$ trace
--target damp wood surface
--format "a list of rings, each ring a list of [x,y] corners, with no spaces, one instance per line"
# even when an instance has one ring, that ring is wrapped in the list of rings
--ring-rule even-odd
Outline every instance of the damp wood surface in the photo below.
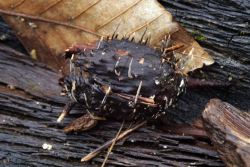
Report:
[[[234,0],[228,1],[160,1],[176,16],[176,20],[184,26],[215,59],[215,64],[192,73],[191,76],[210,80],[218,80],[224,82],[231,82],[231,86],[225,89],[205,88],[188,90],[181,98],[174,109],[170,110],[166,117],[162,119],[162,123],[156,124],[155,128],[148,126],[137,131],[115,146],[113,152],[108,161],[107,165],[134,166],[211,166],[224,166],[217,151],[212,147],[204,130],[195,127],[202,128],[201,124],[193,124],[191,122],[199,118],[207,102],[212,98],[218,98],[231,104],[244,111],[250,111],[250,54],[250,40],[248,20],[250,16],[250,7],[248,1],[238,1]],[[59,96],[60,88],[57,81],[61,76],[54,70],[31,59],[18,42],[13,33],[2,21],[0,27],[0,33],[8,37],[2,40],[0,48],[0,84],[0,164],[7,166],[82,166],[80,158],[116,135],[121,123],[114,121],[100,122],[96,128],[87,132],[67,135],[61,129],[74,119],[80,116],[83,111],[76,109],[69,115],[62,124],[57,125],[56,120],[64,105],[68,99]],[[86,166],[100,165],[105,156],[105,151]],[[53,149],[47,150],[42,148],[44,143],[51,144]],[[193,126],[182,125],[189,123]]]
[[[25,166],[29,165],[34,166],[81,166],[80,158],[115,136],[117,131],[122,124],[115,121],[110,121],[100,122],[98,126],[88,132],[84,132],[77,134],[65,134],[62,129],[73,119],[80,116],[84,112],[79,109],[73,111],[73,113],[64,120],[63,125],[55,122],[67,99],[59,96],[60,88],[57,83],[60,76],[55,72],[43,65],[35,62],[21,54],[19,55],[14,51],[6,47],[1,45],[0,50],[1,61],[0,66],[5,73],[0,73],[1,81],[0,106],[1,110],[0,117],[0,127],[1,131],[0,136],[0,158],[2,164],[8,166],[21,165]],[[197,128],[190,127],[190,133],[197,136],[200,140],[190,135],[183,135],[182,127],[178,128],[181,132],[172,134],[158,128],[150,126],[140,129],[115,146],[113,152],[108,161],[108,165],[132,166],[150,165],[148,166],[187,166],[191,164],[201,165],[205,164],[209,166],[223,166],[216,151],[210,146],[208,140],[204,131]],[[102,162],[105,152],[100,155],[91,162],[86,164],[90,166],[94,164],[98,165]],[[43,144],[52,145],[52,150],[43,149]]]
[[[208,134],[214,145],[217,149],[227,166],[239,166],[250,167],[250,112],[243,112],[239,110],[233,106],[225,102],[223,102],[217,99],[212,99],[208,104],[202,115],[204,121],[205,129],[207,129]]]

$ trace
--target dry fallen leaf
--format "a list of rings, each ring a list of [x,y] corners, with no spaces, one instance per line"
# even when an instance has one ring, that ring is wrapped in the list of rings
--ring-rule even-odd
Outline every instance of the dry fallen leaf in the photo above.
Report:
[[[186,73],[195,69],[200,68],[204,65],[211,65],[214,61],[199,45],[195,40],[188,35],[184,29],[174,22],[171,14],[155,0],[128,0],[124,1],[110,0],[73,0],[69,1],[61,0],[15,0],[3,1],[0,1],[0,13],[9,25],[16,31],[17,35],[28,51],[35,50],[39,60],[58,69],[62,69],[64,60],[60,57],[66,48],[78,43],[87,44],[95,42],[101,38],[109,36],[115,33],[119,34],[119,38],[126,36],[134,36],[137,43],[142,37],[150,39],[149,45],[155,47],[160,46],[162,39],[167,35],[171,34],[171,39],[177,44],[182,44],[185,46],[175,52],[183,53],[181,52],[189,53],[192,49],[192,55],[185,59],[184,67],[182,67],[182,71]]]

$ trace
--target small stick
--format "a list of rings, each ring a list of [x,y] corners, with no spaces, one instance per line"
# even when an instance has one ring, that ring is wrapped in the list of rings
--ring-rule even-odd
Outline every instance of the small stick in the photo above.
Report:
[[[132,64],[133,60],[133,58],[132,56],[130,63],[129,63],[128,76],[129,78],[133,78],[132,74],[131,73]]]
[[[103,150],[107,148],[115,141],[117,141],[117,142],[129,134],[138,129],[147,123],[147,121],[144,121],[129,129],[125,131],[120,134],[119,135],[115,140],[115,138],[107,142],[87,155],[85,156],[81,159],[81,162],[85,162],[89,161],[95,157]]]
[[[144,42],[143,41],[143,39],[147,31],[148,27],[146,27],[145,31],[143,33],[139,42],[140,43]]]
[[[185,45],[181,44],[176,44],[178,45],[175,45],[171,47],[169,47],[165,49],[164,50],[165,53],[168,52],[174,51],[178,49],[183,47]]]
[[[103,162],[101,167],[104,167],[106,163],[106,161],[107,161],[110,154],[116,142],[119,135],[120,134],[124,124],[124,121],[123,121],[121,126],[119,130],[116,135],[115,139],[112,143],[109,149],[108,150],[107,154]]]
[[[137,91],[134,102],[136,104],[138,99],[138,95],[139,96],[142,85],[142,81],[140,81],[140,83],[138,87]]]
[[[70,111],[76,103],[74,102],[68,102],[65,106],[62,113],[60,115],[57,120],[58,124],[59,123],[63,120],[65,116],[69,114]]]
[[[187,79],[187,87],[190,88],[197,88],[212,87],[223,88],[223,87],[225,88],[230,86],[232,84],[229,82],[224,82],[216,80],[207,80],[197,79],[189,77]]]
[[[169,34],[167,39],[164,40],[166,40],[165,47],[169,47],[171,39],[171,35]]]
[[[106,92],[104,97],[101,103],[102,106],[106,101],[107,97],[111,91],[111,87],[109,86],[107,91]]]
[[[102,36],[98,43],[98,45],[96,49],[99,49],[104,38],[103,36]]]
[[[158,106],[157,105],[154,101],[153,99],[144,97],[138,96],[138,99],[140,103],[148,105],[154,107]],[[132,100],[135,99],[135,96],[123,93],[117,94],[119,93],[112,93],[115,94],[115,95],[128,100]]]

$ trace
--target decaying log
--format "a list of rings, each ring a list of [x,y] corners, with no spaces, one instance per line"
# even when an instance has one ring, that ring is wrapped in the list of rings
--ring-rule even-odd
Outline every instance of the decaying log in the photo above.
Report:
[[[207,1],[197,0],[173,0],[169,1],[165,0],[160,0],[161,3],[166,6],[167,9],[172,12],[178,22],[180,22],[198,41],[210,54],[215,60],[215,64],[189,74],[195,77],[210,80],[214,79],[224,82],[230,82],[231,86],[228,88],[220,90],[212,88],[191,90],[186,90],[188,91],[186,95],[182,96],[182,99],[177,106],[175,111],[171,112],[174,115],[179,117],[183,121],[183,117],[193,121],[192,116],[197,116],[203,111],[206,104],[211,98],[218,98],[246,111],[250,111],[250,72],[250,27],[249,23],[250,13],[250,3],[246,0],[241,1],[235,0],[226,1],[222,0],[211,0]]]
[[[60,88],[57,83],[60,75],[49,68],[25,56],[15,54],[15,52],[7,47],[0,46],[0,68],[5,72],[0,74],[1,81],[0,92],[0,153],[1,164],[8,166],[20,165],[27,166],[81,166],[80,159],[92,150],[98,147],[115,136],[121,124],[119,122],[111,121],[102,122],[94,129],[87,132],[76,134],[65,134],[62,129],[66,125],[74,118],[79,116],[85,112],[79,109],[75,109],[71,115],[65,119],[64,124],[57,124],[56,120],[63,107],[67,99],[59,96],[60,92]],[[149,127],[141,129],[129,136],[115,147],[107,162],[108,165],[131,166],[186,166],[190,165],[195,166],[203,165],[210,166],[223,166],[223,163],[219,160],[218,155],[204,138],[198,140],[191,136],[186,136],[168,133]],[[91,162],[85,165],[97,164],[102,163],[105,151]],[[50,151],[44,144],[53,145]]]
[[[221,157],[227,166],[232,166],[250,167],[250,112],[243,112],[239,110],[231,105],[225,102],[223,102],[217,99],[212,99],[208,104],[205,109],[202,116],[203,116],[204,124],[210,138],[214,144],[219,153],[220,153]]]
[[[212,147],[202,127],[198,129],[188,126],[176,125],[176,123],[189,123],[196,119],[204,109],[205,104],[212,98],[219,98],[232,104],[241,109],[250,110],[250,59],[249,55],[250,49],[249,41],[250,41],[248,18],[250,17],[249,4],[245,1],[232,0],[228,1],[216,0],[203,1],[197,0],[176,0],[174,1],[164,1],[164,5],[176,16],[178,21],[191,32],[215,59],[215,64],[190,74],[192,76],[205,79],[216,79],[223,82],[231,82],[231,87],[224,89],[216,89],[212,88],[189,90],[180,99],[175,109],[168,111],[167,117],[163,118],[163,124],[159,122],[156,129],[149,126],[139,130],[114,147],[113,154],[110,155],[107,166],[115,165],[126,166],[224,166],[217,153]],[[82,115],[83,111],[76,109],[65,120],[62,124],[56,124],[56,120],[68,98],[59,97],[60,89],[58,83],[59,73],[31,59],[26,55],[21,54],[15,50],[23,51],[7,25],[1,22],[0,30],[4,35],[9,34],[8,38],[0,41],[15,49],[14,50],[1,46],[0,55],[0,166],[83,166],[79,161],[81,157],[115,136],[120,126],[120,122],[110,121],[102,122],[93,130],[83,133],[65,135],[61,129],[72,120]],[[103,162],[104,152],[90,163],[85,165],[89,166]],[[52,144],[52,150],[47,147],[42,148],[44,143]],[[174,122],[170,126],[168,122]]]

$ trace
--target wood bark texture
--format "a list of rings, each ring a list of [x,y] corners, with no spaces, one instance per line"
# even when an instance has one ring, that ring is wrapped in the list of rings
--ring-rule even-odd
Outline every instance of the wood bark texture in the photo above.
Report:
[[[223,102],[217,99],[212,99],[208,104],[204,111],[202,115],[203,117],[205,128],[208,132],[208,134],[221,156],[221,157],[227,166],[234,166],[249,167],[250,165],[250,112],[243,112],[239,110],[231,105],[225,102]]]

